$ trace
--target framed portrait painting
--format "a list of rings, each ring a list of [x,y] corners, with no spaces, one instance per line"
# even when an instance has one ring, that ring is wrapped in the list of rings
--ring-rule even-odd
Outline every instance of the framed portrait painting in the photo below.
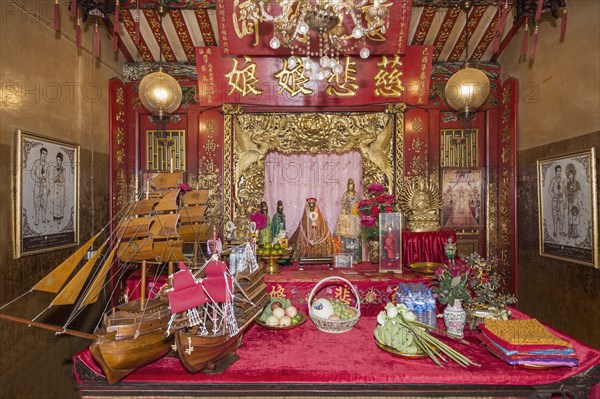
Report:
[[[386,272],[391,271],[395,273],[402,273],[402,237],[401,233],[402,225],[402,218],[401,213],[379,213],[379,272]]]
[[[79,146],[64,141],[48,138],[18,129],[17,135],[16,174],[15,235],[15,257],[18,257],[79,245],[79,169],[80,161]]]
[[[598,253],[598,205],[595,161],[595,148],[589,150],[550,158],[538,160],[537,164],[538,180],[539,233],[540,255],[553,258],[600,268]]]
[[[441,225],[444,228],[463,229],[478,229],[483,227],[484,179],[484,172],[483,168],[443,168],[441,176],[441,188],[442,200]]]

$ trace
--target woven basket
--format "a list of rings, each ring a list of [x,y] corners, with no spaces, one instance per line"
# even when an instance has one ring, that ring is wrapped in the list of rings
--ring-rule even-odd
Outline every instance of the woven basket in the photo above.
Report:
[[[345,278],[337,276],[331,276],[321,280],[314,286],[309,295],[308,300],[309,316],[318,329],[321,331],[329,333],[343,333],[349,331],[357,324],[360,317],[360,297],[356,288]],[[312,304],[314,295],[323,283],[330,281],[336,281],[336,280],[344,283],[350,287],[356,298],[356,305],[352,308],[356,311],[356,315],[353,318],[344,320],[331,320],[318,317],[313,314]]]

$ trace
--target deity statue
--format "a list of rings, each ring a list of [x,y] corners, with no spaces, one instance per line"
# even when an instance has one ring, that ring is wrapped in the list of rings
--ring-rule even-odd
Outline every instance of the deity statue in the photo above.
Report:
[[[455,259],[457,249],[453,239],[452,236],[449,236],[447,241],[444,247],[445,254],[451,264],[454,264],[454,257]]]
[[[360,219],[358,215],[353,212],[358,202],[358,194],[355,190],[355,185],[354,181],[351,177],[347,183],[347,191],[342,194],[342,209],[336,225],[335,234],[341,237],[348,237],[355,238],[359,236],[360,232]]]
[[[266,202],[262,201],[260,205],[260,213],[265,215],[266,221],[266,225],[259,231],[258,236],[258,240],[259,246],[263,246],[266,244],[271,244],[272,240],[271,229],[271,225],[270,218],[268,214],[268,206]]]
[[[400,210],[407,216],[408,220],[407,228],[411,231],[436,231],[440,229],[440,223],[439,218],[442,201],[438,185],[432,182],[427,183],[423,177],[415,180],[410,184],[405,185],[399,197]]]
[[[277,205],[277,212],[273,216],[271,222],[271,235],[273,239],[279,236],[281,231],[285,232],[286,228],[286,222],[285,215],[283,212],[283,202],[280,200],[278,200]]]
[[[306,206],[298,227],[288,242],[293,248],[291,257],[293,261],[297,261],[301,257],[328,257],[332,256],[333,248],[333,238],[329,229],[326,221],[318,206],[316,198],[308,198]]]

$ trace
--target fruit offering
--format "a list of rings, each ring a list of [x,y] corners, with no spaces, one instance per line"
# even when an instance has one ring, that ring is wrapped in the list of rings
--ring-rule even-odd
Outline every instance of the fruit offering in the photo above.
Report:
[[[269,327],[280,328],[294,326],[300,324],[304,319],[304,318],[291,303],[287,298],[271,298],[270,302],[266,305],[258,319],[260,323]]]
[[[288,252],[287,249],[280,244],[278,243],[272,245],[270,244],[265,244],[265,245],[258,248],[257,253],[259,256],[274,255],[284,255]]]
[[[355,317],[357,313],[355,309],[347,304],[337,299],[333,299],[330,301],[333,307],[334,312],[334,316],[338,316],[339,319],[344,320],[351,319]],[[332,318],[330,315],[330,319]]]

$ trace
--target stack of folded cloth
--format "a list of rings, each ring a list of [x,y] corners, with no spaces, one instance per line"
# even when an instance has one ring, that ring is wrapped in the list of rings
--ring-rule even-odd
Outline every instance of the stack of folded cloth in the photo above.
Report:
[[[481,332],[480,339],[491,352],[511,365],[541,367],[554,367],[563,366],[574,367],[578,365],[578,359],[571,345],[566,341],[553,334],[538,321],[534,319],[527,320],[487,320],[484,324],[480,324]]]

